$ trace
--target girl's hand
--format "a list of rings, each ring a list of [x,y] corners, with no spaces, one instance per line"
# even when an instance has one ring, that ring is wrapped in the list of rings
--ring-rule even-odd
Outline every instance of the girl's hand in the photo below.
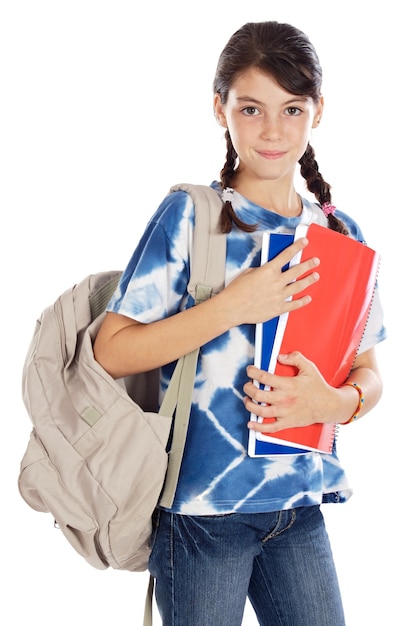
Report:
[[[94,343],[94,357],[112,377],[117,378],[157,368],[164,364],[169,363],[205,344],[236,326],[241,324],[262,322],[305,305],[311,300],[310,295],[304,295],[298,299],[290,299],[318,280],[319,275],[311,270],[319,264],[319,259],[312,259],[294,266],[286,271],[281,270],[295,255],[307,245],[307,239],[300,239],[293,244],[271,261],[263,266],[245,271],[217,295],[198,305],[149,324],[143,324],[121,314],[107,313],[100,328]]]
[[[253,324],[263,322],[306,305],[312,300],[308,294],[292,299],[318,280],[319,274],[313,271],[319,264],[319,259],[313,258],[294,265],[285,271],[281,270],[297,254],[308,245],[307,239],[303,238],[296,241],[272,260],[258,268],[251,268],[243,272],[236,278],[216,297],[222,299],[222,305],[225,309],[230,321],[230,327],[248,323]]]
[[[253,366],[247,367],[247,374],[253,380],[245,384],[244,391],[247,395],[243,400],[247,411],[264,418],[273,418],[272,422],[265,424],[252,421],[248,423],[248,428],[262,432],[276,432],[287,428],[305,426],[320,422],[337,422],[337,413],[340,401],[339,390],[329,385],[322,376],[316,366],[299,352],[294,352],[287,355],[279,355],[279,363],[296,367],[299,372],[294,376],[278,376],[259,369]],[[253,381],[269,387],[269,391],[260,389]]]

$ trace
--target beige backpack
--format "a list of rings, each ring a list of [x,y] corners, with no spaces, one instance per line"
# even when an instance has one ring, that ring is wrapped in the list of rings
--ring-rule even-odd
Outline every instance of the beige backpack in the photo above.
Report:
[[[28,447],[22,461],[18,483],[21,496],[36,511],[51,512],[56,524],[73,547],[94,567],[141,571],[147,569],[152,514],[163,492],[163,504],[169,506],[173,500],[187,428],[198,350],[179,359],[162,405],[158,411],[158,370],[119,380],[112,379],[94,359],[92,346],[107,303],[117,285],[121,272],[104,272],[89,276],[61,295],[53,305],[44,310],[36,326],[23,371],[23,399],[33,425]],[[197,302],[223,289],[225,263],[225,237],[217,229],[222,202],[214,190],[206,186],[177,185],[170,191],[185,190],[192,196],[196,209],[193,255],[188,289]],[[174,415],[174,428],[169,460],[166,448]]]

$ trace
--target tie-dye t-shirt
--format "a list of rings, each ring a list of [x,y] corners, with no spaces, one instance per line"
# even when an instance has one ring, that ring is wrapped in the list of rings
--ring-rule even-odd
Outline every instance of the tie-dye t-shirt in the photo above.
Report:
[[[255,325],[244,325],[234,328],[201,347],[187,439],[175,498],[171,511],[192,515],[206,515],[236,512],[265,512],[331,501],[345,501],[352,493],[335,449],[331,455],[312,452],[252,458],[247,455],[248,437],[247,423],[249,416],[243,404],[243,386],[247,379],[246,368],[254,359]],[[187,192],[180,191],[167,196],[149,222],[108,307],[109,311],[122,314],[143,323],[148,323],[174,314],[193,305],[192,297],[187,293],[194,220],[194,205]],[[227,237],[227,251],[225,277],[226,285],[243,270],[260,264],[262,231],[292,232],[300,222],[327,224],[325,217],[318,206],[303,198],[303,211],[299,217],[287,218],[254,204],[234,191],[233,207],[240,219],[247,223],[257,223],[258,229],[248,235],[235,227]],[[362,351],[374,346],[385,337],[379,300],[376,295],[361,347]],[[363,241],[360,229],[350,217],[339,211],[338,215],[348,227],[353,238]],[[173,363],[162,368],[161,395],[165,389],[173,368]]]

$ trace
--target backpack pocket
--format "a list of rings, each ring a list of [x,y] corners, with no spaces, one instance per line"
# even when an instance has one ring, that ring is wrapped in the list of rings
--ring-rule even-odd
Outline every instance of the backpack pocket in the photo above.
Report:
[[[32,431],[26,451],[21,463],[18,485],[19,490],[22,497],[30,507],[37,511],[51,513],[60,529],[73,548],[93,566],[98,569],[106,569],[109,565],[100,552],[98,539],[99,529],[96,520],[82,505],[65,486],[58,471],[51,461],[44,447],[34,431]]]

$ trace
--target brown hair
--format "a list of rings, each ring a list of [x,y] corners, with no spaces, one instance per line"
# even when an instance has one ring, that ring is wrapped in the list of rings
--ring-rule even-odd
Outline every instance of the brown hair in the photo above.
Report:
[[[305,34],[293,26],[273,21],[254,23],[247,23],[233,34],[220,55],[213,84],[213,92],[219,94],[223,105],[227,102],[229,91],[238,75],[253,66],[272,76],[281,87],[290,93],[310,97],[317,103],[321,95],[322,71],[316,51]],[[308,190],[313,193],[320,204],[331,203],[330,185],[324,180],[319,170],[312,146],[308,143],[307,149],[299,161],[301,174],[305,180]],[[232,143],[228,129],[225,133],[226,145],[226,160],[220,175],[222,188],[231,187],[237,164],[237,154]],[[246,232],[254,231],[256,226],[246,224],[239,219],[233,209],[231,203],[227,201],[223,206],[221,221],[222,232],[229,232],[234,224]],[[328,215],[328,224],[331,229],[348,234],[345,225],[333,215]]]

